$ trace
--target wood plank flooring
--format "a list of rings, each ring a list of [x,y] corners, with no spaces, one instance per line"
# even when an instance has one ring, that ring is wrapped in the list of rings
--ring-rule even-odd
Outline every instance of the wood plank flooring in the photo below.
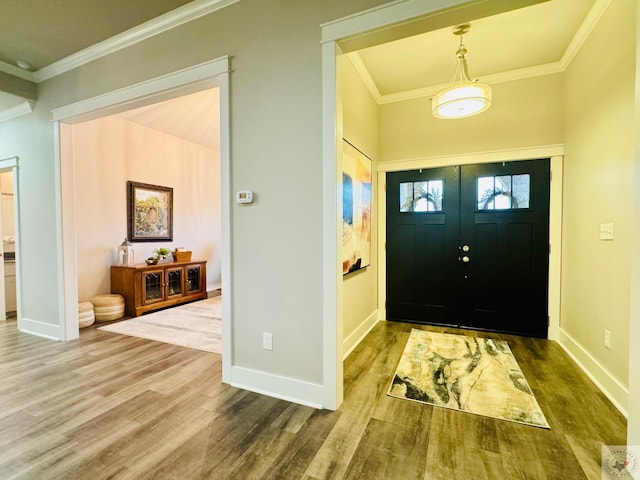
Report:
[[[80,339],[62,344],[17,332],[15,322],[0,323],[0,479],[144,479],[294,479],[313,480],[336,479],[449,479],[600,479],[600,445],[623,445],[626,441],[626,420],[553,341],[477,333],[507,340],[552,428],[548,430],[462,413],[389,397],[385,393],[410,331],[415,325],[381,321],[345,362],[345,402],[337,412],[320,411],[221,385],[221,356],[214,354],[101,331],[92,327],[82,331]],[[417,326],[426,330],[473,334],[457,330]]]

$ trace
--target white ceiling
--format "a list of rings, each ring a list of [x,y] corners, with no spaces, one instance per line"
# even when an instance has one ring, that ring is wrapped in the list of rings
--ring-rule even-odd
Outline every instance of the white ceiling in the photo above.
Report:
[[[478,78],[484,82],[500,81],[502,76],[511,79],[514,71],[522,72],[522,76],[540,74],[542,68],[552,66],[562,61],[573,40],[584,32],[592,18],[605,8],[610,0],[551,0],[543,3],[472,21],[470,31],[462,38],[468,50],[467,59],[471,78]],[[385,97],[391,100],[405,98],[414,92],[416,96],[431,94],[451,82],[454,72],[459,37],[453,35],[451,26],[442,29],[368,48],[349,54],[376,97],[384,103]]]
[[[219,88],[214,88],[120,113],[115,115],[128,121],[142,125],[215,150],[219,150]]]

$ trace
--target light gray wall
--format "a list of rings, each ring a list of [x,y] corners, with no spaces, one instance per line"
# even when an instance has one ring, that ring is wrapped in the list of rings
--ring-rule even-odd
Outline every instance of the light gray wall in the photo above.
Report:
[[[61,286],[58,281],[61,246],[58,242],[57,227],[59,223],[57,218],[56,201],[56,170],[53,159],[54,155],[53,127],[51,121],[51,114],[47,109],[39,108],[35,113],[0,124],[0,158],[14,155],[19,156],[19,181],[20,231],[21,267],[22,275],[20,289],[23,301],[21,314],[23,319],[31,319],[44,325],[47,334],[59,338],[61,321],[59,311],[59,295]]]
[[[242,209],[233,204],[232,249],[233,274],[234,350],[233,364],[315,383],[322,383],[322,259],[321,60],[321,24],[386,2],[382,0],[327,0],[320,2],[273,0],[245,0],[222,10],[95,61],[41,84],[35,113],[0,125],[0,156],[20,155],[20,171],[23,266],[23,316],[57,329],[61,325],[59,295],[59,253],[62,247],[57,240],[56,177],[51,109],[63,106],[225,55],[231,55],[231,190],[250,189],[257,193],[254,206]],[[262,331],[273,332],[274,351],[270,352],[261,349]]]

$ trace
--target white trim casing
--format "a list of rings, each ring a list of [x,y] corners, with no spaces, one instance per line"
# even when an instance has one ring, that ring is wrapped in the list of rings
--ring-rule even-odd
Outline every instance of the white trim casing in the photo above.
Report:
[[[231,170],[230,141],[230,98],[229,61],[227,57],[225,71],[220,73],[216,77],[219,88],[220,128],[220,170],[221,192],[221,288],[224,293],[222,300],[222,381],[229,384],[232,378],[233,352],[233,315],[232,311],[233,299],[232,272],[232,228],[231,187],[232,183]]]
[[[71,135],[70,129],[63,132],[59,121],[55,121],[53,125],[54,129],[54,164],[57,181],[55,181],[57,241],[64,255],[57,257],[57,267],[59,274],[58,290],[59,307],[58,317],[61,321],[61,335],[60,340],[71,340],[79,337],[78,302],[77,240],[76,234],[75,187],[74,161],[72,156],[63,154],[61,150],[63,140],[62,135]]]
[[[323,130],[323,151],[322,155],[323,189],[323,319],[323,372],[324,398],[322,402],[325,408],[336,410],[343,401],[343,366],[341,349],[343,337],[342,286],[342,271],[339,253],[342,247],[342,234],[338,224],[341,217],[342,202],[341,189],[335,187],[341,182],[337,175],[342,169],[341,154],[338,147],[342,134],[341,101],[339,101],[338,67],[337,56],[339,52],[338,46],[333,41],[322,45]]]
[[[57,108],[52,111],[54,121],[63,120],[67,123],[75,123],[117,113],[178,96],[196,92],[211,87],[218,86],[218,82],[213,82],[211,79],[229,72],[229,56],[224,56],[213,60],[189,67],[149,80],[145,81],[91,98]]]
[[[378,275],[378,320],[386,320],[386,240],[387,236],[386,227],[386,172],[380,171],[379,168],[380,163],[378,161],[378,169],[377,173],[378,177],[376,197],[377,207],[376,213],[378,220],[378,267],[377,271]]]

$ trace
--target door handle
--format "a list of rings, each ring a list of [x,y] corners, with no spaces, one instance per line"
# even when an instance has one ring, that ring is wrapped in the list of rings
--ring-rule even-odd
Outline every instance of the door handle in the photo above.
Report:
[[[468,263],[470,262],[470,258],[467,256],[463,256],[461,259],[462,262],[464,263]]]
[[[468,245],[464,245],[462,248],[463,253],[464,252],[468,252],[470,251],[470,247]]]

